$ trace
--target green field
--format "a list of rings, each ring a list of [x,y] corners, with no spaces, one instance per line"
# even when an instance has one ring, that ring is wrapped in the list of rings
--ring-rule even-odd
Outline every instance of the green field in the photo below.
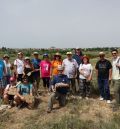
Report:
[[[79,100],[75,98],[68,98],[67,105],[63,108],[57,109],[59,104],[55,104],[55,108],[52,113],[48,114],[46,113],[47,107],[47,103],[49,96],[49,95],[44,92],[43,89],[42,84],[42,80],[41,82],[40,89],[42,93],[39,97],[40,102],[37,108],[33,110],[24,109],[20,110],[16,108],[9,109],[6,111],[2,113],[0,113],[0,129],[120,129],[120,110],[113,112],[112,104],[108,105],[105,101],[101,102],[99,100],[99,94],[98,90],[97,85],[95,70],[94,69],[94,73],[91,87],[92,91],[91,99],[87,100],[83,99],[84,100]],[[98,51],[92,50],[94,51],[83,51],[83,53],[90,56],[92,65],[95,66],[95,64],[98,59]],[[9,53],[11,62],[16,58],[16,55],[17,51],[13,50],[11,51],[0,51],[0,57],[2,57],[5,53]],[[32,59],[32,54],[33,50],[29,50],[27,49],[22,51],[25,53],[25,56],[30,56]],[[105,51],[106,55],[107,58],[111,60],[111,55],[110,51]],[[51,57],[57,51],[50,51],[49,53]],[[39,51],[40,55],[41,53],[40,58],[42,58],[42,54],[46,51]],[[62,52],[62,57],[65,58],[65,52],[67,51]]]

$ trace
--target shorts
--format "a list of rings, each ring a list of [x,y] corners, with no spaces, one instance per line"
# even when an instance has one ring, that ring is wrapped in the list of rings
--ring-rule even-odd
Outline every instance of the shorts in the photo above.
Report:
[[[9,95],[8,99],[10,100],[14,100],[14,95]]]
[[[18,74],[18,75],[17,81],[19,81],[17,82],[22,81],[23,74]]]

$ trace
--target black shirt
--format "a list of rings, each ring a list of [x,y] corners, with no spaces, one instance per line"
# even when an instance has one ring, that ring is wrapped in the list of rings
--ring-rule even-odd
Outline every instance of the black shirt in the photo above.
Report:
[[[111,62],[109,60],[105,59],[104,60],[100,60],[97,62],[95,67],[98,71],[98,78],[104,79],[108,79],[109,77],[109,71],[112,67]]]

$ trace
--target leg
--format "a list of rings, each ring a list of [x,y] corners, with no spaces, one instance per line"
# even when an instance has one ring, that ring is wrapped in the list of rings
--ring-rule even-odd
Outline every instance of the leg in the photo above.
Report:
[[[46,80],[46,84],[48,89],[49,89],[50,83],[50,77],[47,77]]]
[[[16,95],[14,96],[14,100],[16,104],[16,106],[20,104],[21,104],[21,102],[20,98]]]
[[[86,97],[89,97],[90,95],[90,81],[86,81]]]
[[[55,101],[57,96],[57,92],[53,93],[50,95],[50,97],[48,103],[48,109],[52,110],[54,102]]]
[[[75,82],[75,78],[73,78],[72,77],[71,82],[72,94],[75,94],[76,92],[76,87]]]
[[[3,97],[4,101],[5,104],[9,104],[9,95],[5,94]]]
[[[40,80],[40,76],[38,76],[36,77],[36,81],[37,91],[39,88]]]
[[[98,78],[98,83],[100,94],[101,97],[104,98],[104,87],[103,80]]]
[[[106,79],[104,81],[104,85],[105,97],[106,100],[110,100],[110,94],[109,81],[110,80]]]
[[[42,78],[43,82],[43,87],[46,88],[46,78],[44,78],[46,77]]]
[[[61,106],[65,106],[66,102],[66,95],[64,95],[60,94],[59,99],[59,105]]]
[[[80,79],[80,96],[83,97],[84,95],[84,80],[82,79]]]
[[[23,74],[18,74],[17,82],[18,80],[18,82],[23,80],[22,79]]]
[[[119,105],[120,103],[120,80],[114,80],[114,91],[116,103],[117,104]]]

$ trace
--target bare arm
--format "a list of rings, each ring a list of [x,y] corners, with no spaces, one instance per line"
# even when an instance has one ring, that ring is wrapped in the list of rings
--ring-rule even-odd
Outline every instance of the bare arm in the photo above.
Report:
[[[109,80],[113,79],[112,78],[112,69],[109,69]]]

